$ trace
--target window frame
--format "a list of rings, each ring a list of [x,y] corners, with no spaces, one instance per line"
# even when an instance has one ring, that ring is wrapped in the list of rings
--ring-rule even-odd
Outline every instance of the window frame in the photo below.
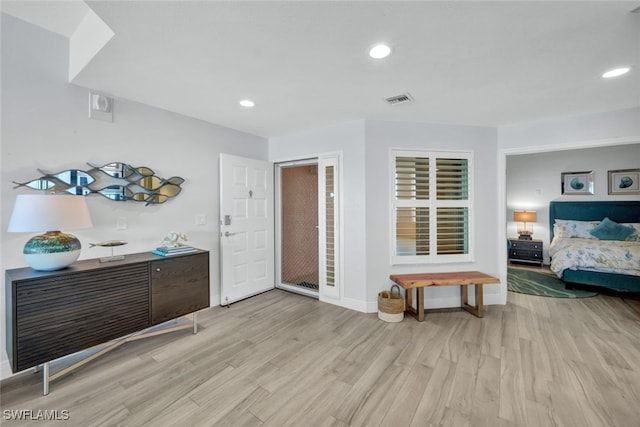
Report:
[[[468,262],[474,262],[474,216],[473,212],[474,178],[473,151],[408,150],[391,148],[389,157],[390,207],[390,253],[392,265],[411,264],[426,264]],[[403,207],[425,207],[429,209],[429,255],[397,255],[397,208]],[[437,209],[446,207],[462,207],[467,208],[468,222],[467,242],[468,252],[464,254],[437,254]],[[396,161],[397,157],[429,158],[429,199],[396,199]],[[468,163],[468,198],[460,200],[436,199],[437,191],[436,163],[437,159],[465,159]]]

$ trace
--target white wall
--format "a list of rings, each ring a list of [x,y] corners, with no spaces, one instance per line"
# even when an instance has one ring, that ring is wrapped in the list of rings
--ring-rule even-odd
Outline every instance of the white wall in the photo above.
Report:
[[[545,120],[541,121],[498,127],[498,149],[515,152],[519,149],[523,151],[543,151],[556,150],[563,146],[567,148],[583,148],[587,146],[595,146],[634,142],[640,140],[640,107],[628,109]]]
[[[498,243],[498,224],[495,213],[498,201],[497,194],[498,173],[497,168],[496,129],[484,127],[369,121],[366,124],[366,201],[367,247],[366,251],[367,267],[367,299],[371,302],[376,301],[378,292],[391,286],[389,275],[407,273],[478,270],[491,275],[498,275],[499,263],[496,256]],[[451,151],[462,150],[473,152],[474,216],[472,220],[474,224],[473,236],[475,260],[471,262],[447,264],[391,265],[390,251],[390,184],[389,157],[391,148]],[[425,293],[425,307],[430,308],[452,307],[460,305],[460,290],[456,287],[426,288]],[[485,304],[500,303],[500,285],[485,285]]]
[[[159,240],[169,231],[187,232],[190,244],[210,251],[212,304],[219,302],[218,224],[218,156],[221,152],[261,159],[267,158],[267,140],[261,138],[122,99],[116,99],[113,124],[88,118],[88,90],[68,84],[68,39],[6,15],[2,14],[2,107],[0,201],[1,225],[0,270],[27,266],[21,255],[23,245],[30,236],[24,233],[7,233],[6,230],[16,195],[35,191],[13,188],[12,181],[25,182],[40,177],[37,167],[52,173],[72,168],[86,169],[86,162],[101,165],[114,161],[149,167],[162,177],[180,176],[186,179],[181,194],[162,205],[148,206],[138,202],[115,202],[98,195],[87,196],[87,200],[94,224],[94,228],[75,231],[83,246],[81,258],[93,258],[108,255],[110,250],[103,248],[89,248],[89,242],[117,239],[127,240],[129,245],[116,249],[116,253],[131,253],[150,250],[158,246]],[[9,374],[5,348],[4,290],[0,299],[2,346],[0,365],[2,378]],[[203,226],[195,226],[195,214],[205,214],[208,222]],[[116,230],[117,217],[126,217],[128,229]]]
[[[364,303],[367,299],[366,265],[367,261],[365,255],[366,240],[365,219],[365,177],[364,122],[358,121],[325,128],[316,129],[286,136],[269,139],[269,160],[276,162],[287,160],[311,158],[326,152],[341,152],[343,173],[342,180],[344,192],[343,197],[344,204],[343,209],[344,240],[343,257],[344,285],[343,292],[345,305],[362,311],[366,310]]]
[[[640,200],[640,196],[608,195],[608,170],[640,168],[640,142],[635,144],[619,145],[595,148],[569,150],[530,154],[507,156],[506,187],[507,217],[507,236],[517,237],[516,229],[517,225],[512,219],[514,209],[537,210],[537,221],[534,225],[534,238],[543,240],[545,263],[549,263],[548,249],[549,245],[549,202],[553,200],[589,201],[602,200]],[[561,195],[561,172],[594,171],[594,195]]]
[[[269,160],[276,161],[307,158],[324,152],[341,151],[343,155],[345,255],[344,264],[345,277],[344,294],[350,307],[367,311],[377,311],[377,292],[390,287],[389,275],[395,273],[477,270],[496,275],[500,267],[496,257],[498,223],[495,216],[497,176],[496,128],[438,125],[373,121],[359,121],[321,129],[316,129],[288,136],[269,139]],[[474,151],[475,207],[475,261],[470,263],[442,264],[407,266],[392,266],[390,256],[389,151],[391,147],[409,149],[453,150],[470,150]],[[428,308],[459,306],[460,302],[459,288],[426,289],[426,304]],[[499,303],[500,285],[487,285],[485,293],[485,304]]]

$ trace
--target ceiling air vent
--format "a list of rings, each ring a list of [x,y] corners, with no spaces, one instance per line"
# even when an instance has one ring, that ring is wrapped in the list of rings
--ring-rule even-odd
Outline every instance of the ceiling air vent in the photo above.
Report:
[[[409,103],[413,102],[414,99],[412,97],[409,93],[404,93],[406,94],[403,94],[391,97],[385,99],[388,104],[393,105],[397,105]]]

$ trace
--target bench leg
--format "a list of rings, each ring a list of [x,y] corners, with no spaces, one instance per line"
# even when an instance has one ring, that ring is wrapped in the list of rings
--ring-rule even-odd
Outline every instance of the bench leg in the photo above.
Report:
[[[411,315],[415,318],[420,322],[424,321],[425,316],[424,305],[424,288],[420,287],[421,288],[414,288],[416,291],[416,309],[413,308],[413,300],[412,289],[407,289],[405,297],[405,312]]]
[[[410,314],[413,309],[412,307],[413,303],[412,298],[412,289],[408,288],[410,289],[406,289],[405,296],[405,312]]]
[[[417,320],[421,322],[424,321],[425,316],[424,297],[424,287],[420,287],[416,289],[417,293]]]
[[[468,289],[469,285],[461,285],[462,308],[480,318],[484,316],[483,293],[483,285],[481,284],[474,285],[475,289],[475,295],[476,307],[469,305],[468,300]]]

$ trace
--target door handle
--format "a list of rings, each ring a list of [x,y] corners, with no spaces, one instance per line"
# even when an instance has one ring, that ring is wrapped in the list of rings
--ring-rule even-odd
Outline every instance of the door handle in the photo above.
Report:
[[[228,231],[227,230],[224,234],[225,238],[226,237],[232,236],[237,234],[239,233],[231,233]]]

